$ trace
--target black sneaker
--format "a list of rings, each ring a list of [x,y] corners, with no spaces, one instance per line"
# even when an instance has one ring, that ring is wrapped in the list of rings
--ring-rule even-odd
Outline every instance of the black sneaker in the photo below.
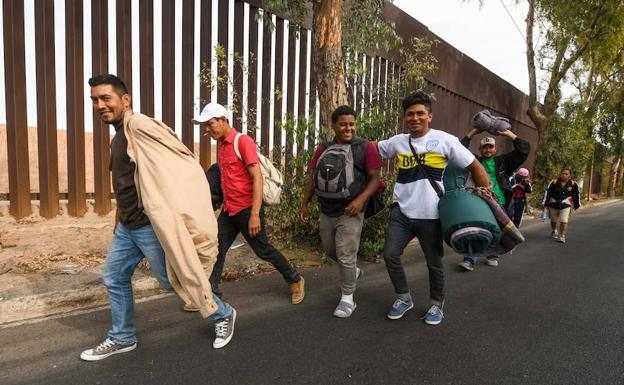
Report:
[[[80,358],[86,361],[95,361],[104,359],[112,355],[120,353],[128,352],[134,350],[137,346],[136,342],[129,345],[125,345],[115,341],[108,337],[106,340],[99,344],[95,347],[91,349],[86,350],[81,353]]]
[[[213,347],[216,349],[221,348],[227,345],[233,337],[236,318],[236,310],[232,307],[232,312],[230,316],[215,321],[215,331],[216,337],[213,343]]]

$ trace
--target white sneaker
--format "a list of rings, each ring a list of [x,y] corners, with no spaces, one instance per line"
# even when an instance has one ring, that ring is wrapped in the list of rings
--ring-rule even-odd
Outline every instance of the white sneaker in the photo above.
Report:
[[[489,266],[495,267],[499,265],[498,258],[487,258],[486,263]]]
[[[333,314],[335,317],[342,318],[349,318],[357,306],[355,302],[351,303],[349,303],[345,301],[340,301]]]
[[[216,337],[213,343],[213,347],[216,349],[221,348],[227,345],[233,337],[236,318],[236,310],[232,307],[232,312],[230,316],[215,321],[215,331]]]
[[[558,231],[557,230],[553,230],[551,233],[551,237],[555,239],[558,239],[559,235]]]
[[[558,240],[560,241],[558,242],[565,243],[566,241],[566,237],[562,235],[563,236],[560,236]]]
[[[134,350],[137,346],[136,342],[132,344],[128,345],[124,345],[111,339],[112,338],[106,338],[106,340],[99,344],[94,348],[83,351],[80,356],[81,359],[87,361],[96,361],[104,359],[112,355],[120,353],[128,352]]]

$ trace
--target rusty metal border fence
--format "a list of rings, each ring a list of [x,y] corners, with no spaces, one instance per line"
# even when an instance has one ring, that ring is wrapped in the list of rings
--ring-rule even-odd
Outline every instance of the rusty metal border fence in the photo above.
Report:
[[[316,128],[309,132],[308,141],[295,140],[292,133],[283,135],[280,123],[296,110],[299,117],[314,109],[317,102],[308,50],[309,31],[304,29],[297,34],[279,14],[275,20],[275,30],[255,18],[264,5],[260,0],[234,0],[234,19],[229,19],[229,1],[201,0],[201,9],[195,9],[195,0],[183,0],[179,10],[173,0],[162,0],[162,26],[162,45],[162,120],[172,127],[176,119],[174,88],[175,84],[175,45],[181,43],[182,57],[181,76],[182,82],[181,139],[189,148],[194,149],[194,128],[191,122],[196,96],[204,103],[211,100],[211,92],[205,87],[200,87],[200,95],[194,95],[194,75],[195,14],[200,11],[200,63],[211,63],[212,15],[213,1],[217,1],[217,42],[228,51],[229,23],[233,23],[233,53],[240,58],[244,55],[245,3],[249,4],[248,19],[248,68],[244,74],[238,63],[234,63],[232,87],[234,91],[234,125],[240,128],[245,119],[250,136],[256,137],[263,151],[268,154],[281,164],[284,147],[286,161],[291,160],[295,153],[314,145]],[[38,145],[40,215],[49,218],[59,214],[59,198],[66,198],[69,216],[82,216],[86,211],[87,196],[94,196],[96,213],[103,215],[111,211],[109,160],[109,127],[101,123],[99,116],[93,113],[94,192],[85,190],[85,129],[84,102],[83,0],[65,0],[67,152],[68,193],[59,193],[56,114],[55,97],[54,0],[35,0]],[[431,91],[435,94],[434,125],[459,136],[467,129],[470,116],[479,110],[486,108],[511,118],[519,134],[535,144],[537,136],[533,125],[526,115],[528,103],[524,94],[439,38],[440,42],[434,49],[439,65],[437,73],[428,80]],[[4,0],[3,4],[5,77],[10,215],[18,219],[31,214],[27,124],[26,120],[24,2]],[[359,57],[366,71],[364,77],[353,79],[353,95],[358,111],[384,99],[394,80],[401,80],[401,58],[360,53]],[[139,0],[140,72],[140,111],[154,114],[154,0]],[[116,0],[115,34],[116,38],[117,73],[132,90],[131,1]],[[108,0],[91,0],[92,73],[108,72]],[[391,4],[385,10],[385,17],[396,24],[398,33],[406,39],[412,36],[436,38],[426,27]],[[207,169],[212,158],[210,138],[201,136],[199,148],[200,163]],[[228,86],[220,84],[216,92],[216,102],[228,104]],[[182,41],[175,41],[175,12],[182,13]],[[227,64],[219,63],[218,74],[222,77],[228,73]],[[399,101],[390,100],[390,108],[400,108]],[[259,103],[261,120],[257,122],[255,108]],[[243,95],[243,76],[250,85]],[[255,86],[261,76],[262,80],[259,96]],[[269,118],[272,112],[276,123],[271,126]],[[248,109],[241,108],[244,95]],[[264,37],[259,39],[258,28],[262,28]],[[288,74],[283,85],[282,74]],[[261,50],[263,60],[257,62]],[[281,108],[284,97],[286,109]],[[272,63],[271,50],[275,52]]]

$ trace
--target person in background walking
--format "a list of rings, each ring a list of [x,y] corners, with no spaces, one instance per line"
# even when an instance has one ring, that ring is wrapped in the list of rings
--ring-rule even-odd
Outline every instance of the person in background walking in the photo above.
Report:
[[[512,142],[514,148],[511,152],[497,156],[496,141],[493,137],[486,137],[481,140],[479,148],[480,155],[476,158],[483,165],[488,174],[492,189],[500,205],[504,207],[507,213],[507,204],[512,200],[512,191],[510,179],[514,171],[518,169],[527,158],[530,151],[530,144],[526,141],[520,138],[510,130],[500,132],[500,136],[508,137]],[[459,265],[460,268],[466,271],[473,271],[477,258],[471,255],[467,255]],[[482,132],[477,128],[472,128],[460,142],[467,148],[469,148],[472,137]],[[488,266],[499,266],[498,256],[488,256],[486,261]]]
[[[514,225],[518,228],[520,227],[522,220],[523,214],[527,206],[527,194],[532,193],[532,188],[529,177],[529,171],[525,168],[521,168],[511,177],[512,193],[512,197],[508,212],[513,221]]]
[[[570,212],[572,207],[576,210],[581,207],[580,200],[580,195],[577,183],[571,179],[571,170],[568,168],[562,168],[559,178],[552,180],[548,186],[543,203],[544,207],[548,208],[552,229],[551,236],[562,243],[566,242]],[[559,231],[557,231],[557,222],[559,222]]]

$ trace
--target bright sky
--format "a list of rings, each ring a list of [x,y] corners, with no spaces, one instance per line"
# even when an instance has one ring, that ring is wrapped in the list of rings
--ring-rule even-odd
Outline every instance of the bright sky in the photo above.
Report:
[[[434,33],[522,91],[528,94],[528,78],[526,66],[525,47],[523,38],[512,20],[514,19],[523,35],[527,4],[515,5],[515,0],[485,0],[483,6],[479,7],[479,1],[445,0],[426,1],[416,0],[393,0],[395,4],[424,24]],[[55,26],[57,30],[56,62],[57,70],[62,69],[57,76],[57,100],[65,100],[64,77],[64,0],[55,0]],[[35,61],[30,59],[26,61],[28,125],[32,126],[36,125],[36,100]],[[27,57],[34,58],[34,0],[24,0]],[[110,67],[113,71],[116,66],[113,29],[115,0],[109,0]],[[4,81],[4,57],[0,54],[0,123],[6,123]],[[64,105],[57,105],[59,127],[65,127]],[[136,57],[134,61],[138,64],[138,33],[133,33],[133,49]],[[137,16],[138,0],[132,0],[134,24],[138,24]],[[181,21],[180,12],[176,12],[176,34],[181,34]],[[85,51],[90,52],[90,33],[87,28],[85,35]],[[137,64],[133,70],[134,86],[138,88],[139,74]],[[155,1],[155,20],[160,18],[160,1]],[[90,14],[90,2],[85,0],[85,16]],[[139,92],[133,92],[135,105],[139,104]],[[85,117],[90,116],[90,104],[85,104]],[[85,68],[90,69],[90,57],[85,57]],[[160,79],[160,68],[155,68],[155,78]],[[0,33],[0,52],[3,52],[3,40]],[[155,31],[155,41],[159,43],[159,31]],[[2,11],[0,7],[0,32],[2,29]],[[161,94],[155,96],[158,106]],[[216,25],[213,25],[213,35],[216,36]],[[199,0],[195,0],[196,6],[199,10]],[[199,70],[199,63],[195,63],[197,73]],[[177,5],[181,5],[181,0],[175,0]],[[85,93],[89,92],[85,81]],[[195,26],[198,34],[198,19]],[[182,62],[179,54],[177,62]],[[85,124],[90,125],[90,118]],[[233,17],[232,4],[230,12]],[[512,16],[507,13],[505,5]],[[216,8],[212,12],[216,16]],[[176,89],[176,96],[180,91]]]
[[[394,0],[394,4],[428,27],[436,35],[481,64],[522,91],[528,94],[528,74],[526,60],[526,51],[524,38],[526,25],[525,20],[528,7],[526,1],[516,5],[514,0],[485,0],[483,6],[479,6],[479,1],[445,0],[426,1],[412,0]]]

